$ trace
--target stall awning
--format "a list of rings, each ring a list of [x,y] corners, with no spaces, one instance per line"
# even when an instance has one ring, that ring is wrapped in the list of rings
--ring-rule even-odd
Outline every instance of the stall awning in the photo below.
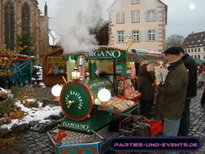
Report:
[[[144,53],[137,53],[135,54],[128,54],[128,61],[132,62],[141,61],[159,61],[164,60],[165,57],[164,54],[147,53],[142,54]]]
[[[13,54],[15,60],[27,60],[33,58],[34,58],[34,56],[30,56],[21,54]]]
[[[27,60],[31,58],[25,57],[16,57],[15,60]]]
[[[205,60],[199,59],[194,59],[196,63],[205,63]]]

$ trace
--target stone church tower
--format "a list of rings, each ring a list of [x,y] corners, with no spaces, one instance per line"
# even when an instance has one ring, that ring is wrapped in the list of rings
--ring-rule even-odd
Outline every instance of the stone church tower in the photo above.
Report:
[[[22,33],[26,31],[28,32],[30,37],[34,39],[34,49],[36,52],[36,63],[41,64],[41,58],[49,49],[49,43],[48,32],[49,34],[48,21],[49,19],[47,15],[47,8],[48,10],[47,4],[45,4],[44,9],[44,15],[41,15],[41,12],[38,7],[38,1],[36,0],[0,0],[0,48],[5,47],[12,50],[16,47],[15,46],[17,35],[22,35]]]

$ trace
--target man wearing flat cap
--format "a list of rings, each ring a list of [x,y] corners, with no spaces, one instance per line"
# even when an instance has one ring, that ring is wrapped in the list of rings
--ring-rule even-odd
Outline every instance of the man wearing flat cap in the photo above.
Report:
[[[181,61],[180,50],[178,47],[169,47],[164,53],[169,64],[168,70],[169,70],[165,81],[164,84],[159,84],[157,88],[158,92],[156,102],[156,111],[159,115],[163,117],[164,121],[163,126],[163,135],[166,136],[177,136],[180,123],[180,119],[184,108],[185,99],[186,97],[186,93],[188,82],[188,72],[182,60]]]

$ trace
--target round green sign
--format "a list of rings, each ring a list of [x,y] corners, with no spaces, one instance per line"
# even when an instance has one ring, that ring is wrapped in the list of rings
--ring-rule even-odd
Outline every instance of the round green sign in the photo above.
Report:
[[[93,107],[92,100],[92,95],[89,89],[83,83],[75,81],[71,82],[70,82],[65,85],[64,86],[61,92],[60,99],[60,103],[64,114],[70,119],[76,121],[80,121],[84,120],[89,117]]]

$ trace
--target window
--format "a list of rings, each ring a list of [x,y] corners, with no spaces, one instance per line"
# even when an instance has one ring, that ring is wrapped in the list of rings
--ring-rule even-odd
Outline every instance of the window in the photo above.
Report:
[[[140,0],[131,0],[131,4],[139,4],[140,2]]]
[[[124,12],[118,12],[116,15],[116,20],[117,24],[120,24],[125,23],[125,17]]]
[[[198,52],[200,52],[200,48],[198,48]]]
[[[120,42],[124,42],[124,31],[118,31],[117,33],[118,37],[117,35],[117,41]]]
[[[156,40],[156,37],[155,30],[148,30],[148,41],[152,41]]]
[[[204,47],[204,51],[205,53],[205,49]]]
[[[30,8],[28,4],[26,3],[24,3],[22,7],[22,32],[25,33],[29,34],[30,26]]]
[[[156,10],[148,10],[146,15],[145,16],[147,21],[156,21],[158,17],[157,12]]]
[[[131,19],[132,23],[140,22],[140,11],[132,11],[131,14]]]
[[[5,44],[7,49],[12,49],[13,51],[14,47],[14,30],[15,32],[14,25],[14,6],[12,2],[10,1],[9,1],[5,4],[4,11],[4,20],[5,20],[4,24],[5,28],[6,26],[4,35],[5,39]]]
[[[148,10],[148,21],[154,21],[155,19],[155,11],[154,10],[150,10],[149,12]]]
[[[140,40],[140,35],[139,31],[132,31],[132,34],[133,42],[139,42]]]

